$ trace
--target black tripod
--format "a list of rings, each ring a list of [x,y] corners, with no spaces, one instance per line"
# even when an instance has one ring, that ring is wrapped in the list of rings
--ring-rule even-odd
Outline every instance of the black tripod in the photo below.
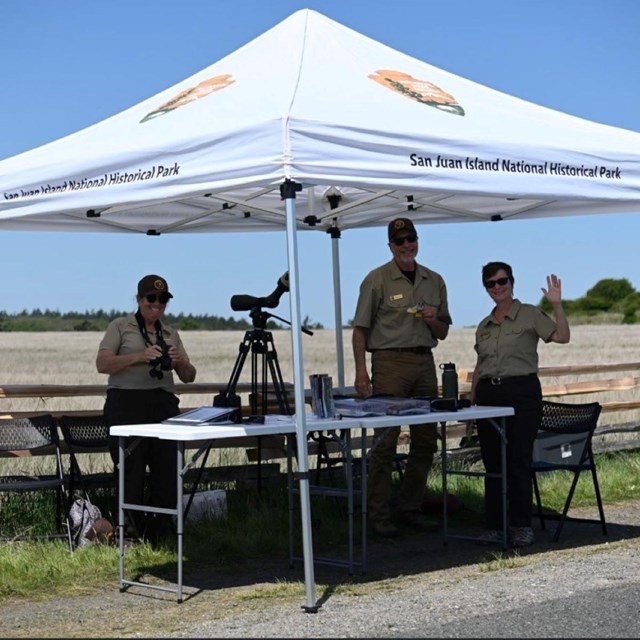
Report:
[[[240,397],[236,393],[236,387],[248,354],[251,353],[251,373],[250,416],[246,418],[247,422],[260,422],[259,417],[268,414],[269,373],[279,412],[282,416],[292,414],[275,348],[272,333],[266,329],[267,320],[272,317],[290,325],[289,321],[264,311],[260,307],[256,307],[249,312],[253,323],[253,329],[246,332],[244,338],[239,347],[239,353],[233,368],[226,390],[214,397],[213,406],[238,407],[232,418],[236,422],[242,422]],[[261,487],[261,438],[258,437],[257,453],[258,457],[258,472],[257,479],[258,491]],[[303,327],[302,331],[313,336],[311,331]]]
[[[233,368],[226,390],[217,395],[214,399],[214,406],[235,406],[240,407],[240,399],[236,392],[236,387],[248,354],[251,353],[251,381],[250,408],[251,414],[248,419],[252,420],[257,416],[265,416],[268,411],[268,373],[270,373],[273,390],[275,394],[279,413],[286,415],[291,415],[288,399],[271,332],[265,329],[267,321],[271,316],[288,323],[288,321],[263,311],[259,308],[255,308],[250,313],[253,323],[253,329],[246,332],[244,338],[239,347],[239,353]],[[242,422],[241,413],[239,408],[234,417],[235,422]]]

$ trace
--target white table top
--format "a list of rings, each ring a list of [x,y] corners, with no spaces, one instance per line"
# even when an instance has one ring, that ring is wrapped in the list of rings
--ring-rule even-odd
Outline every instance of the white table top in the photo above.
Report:
[[[114,426],[110,428],[110,436],[132,436],[155,437],[162,439],[188,441],[214,439],[224,439],[238,437],[250,437],[274,435],[292,434],[296,432],[295,416],[267,415],[264,424],[236,424],[229,422],[207,425],[193,426],[189,425],[151,424],[141,424]],[[339,429],[344,428],[359,428],[361,424],[361,418],[329,419],[323,419],[307,416],[306,422],[307,432]]]
[[[385,416],[361,417],[362,426],[368,428],[385,428],[390,426],[422,424],[446,422],[463,422],[481,419],[497,418],[515,415],[513,407],[499,407],[479,406],[475,405],[468,408],[450,412],[436,411],[424,414],[397,416]]]
[[[296,425],[294,416],[270,415],[265,416],[265,424],[235,424],[231,422],[199,426],[161,424],[139,424],[114,426],[110,428],[110,436],[124,436],[155,437],[168,440],[189,441],[291,434],[296,433]],[[385,428],[391,426],[446,422],[460,422],[480,419],[502,417],[514,415],[513,407],[495,407],[473,406],[453,412],[434,412],[416,415],[395,416],[347,417],[341,419],[333,418],[320,419],[310,415],[306,417],[306,432],[342,429],[375,428]]]

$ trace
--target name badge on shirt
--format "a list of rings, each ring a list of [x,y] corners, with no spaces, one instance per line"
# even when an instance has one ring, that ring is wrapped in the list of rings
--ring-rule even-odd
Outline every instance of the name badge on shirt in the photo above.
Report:
[[[403,294],[396,294],[390,296],[390,301],[394,301],[402,299],[404,297]]]

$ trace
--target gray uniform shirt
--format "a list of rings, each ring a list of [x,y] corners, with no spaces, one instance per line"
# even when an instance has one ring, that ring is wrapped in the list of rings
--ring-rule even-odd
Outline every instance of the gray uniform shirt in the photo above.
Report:
[[[409,309],[418,305],[429,305],[437,308],[437,319],[450,325],[452,321],[449,313],[446,286],[442,277],[437,273],[417,263],[414,284],[403,274],[395,262],[391,261],[371,271],[361,283],[353,324],[369,330],[367,346],[368,351],[379,349],[418,347],[437,347],[438,341],[422,319],[409,312]]]

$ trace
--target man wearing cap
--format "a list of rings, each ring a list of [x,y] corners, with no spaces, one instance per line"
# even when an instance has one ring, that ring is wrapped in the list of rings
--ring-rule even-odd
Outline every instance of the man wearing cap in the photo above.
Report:
[[[361,283],[353,326],[352,340],[355,365],[355,390],[362,398],[375,394],[386,394],[401,397],[437,396],[438,384],[432,349],[447,337],[451,320],[448,308],[446,284],[439,274],[417,263],[418,237],[412,221],[406,218],[397,218],[388,224],[388,245],[394,259],[370,272]],[[438,525],[421,512],[428,474],[437,448],[436,424],[428,425],[414,425],[410,427],[410,450],[397,501],[396,521],[423,530],[434,530]],[[370,528],[380,536],[390,538],[398,536],[398,530],[391,517],[390,505],[393,463],[400,429],[399,425],[383,431],[370,454],[368,481],[368,509]],[[371,378],[367,368],[367,352],[371,353]]]
[[[172,296],[164,277],[152,274],[142,278],[138,283],[136,300],[138,307],[136,312],[111,321],[100,343],[96,361],[97,371],[108,374],[107,395],[104,407],[104,416],[107,426],[131,424],[158,423],[179,413],[179,398],[175,395],[174,370],[182,382],[193,382],[197,371],[190,361],[178,332],[160,321]],[[176,456],[174,443],[153,438],[145,438],[130,451],[125,468],[125,489],[124,503],[145,504],[145,480],[148,466],[150,479],[149,506],[174,509],[177,501],[176,472]],[[132,511],[128,517],[128,535],[146,538],[153,542],[168,534],[169,516]],[[116,438],[111,438],[110,449],[113,462],[117,465],[119,453]]]

